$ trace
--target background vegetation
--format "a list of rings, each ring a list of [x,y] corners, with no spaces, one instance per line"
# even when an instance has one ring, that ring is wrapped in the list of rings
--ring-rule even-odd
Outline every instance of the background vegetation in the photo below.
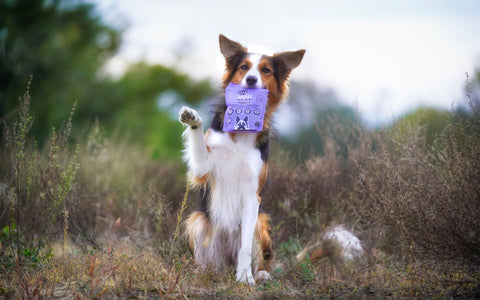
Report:
[[[465,82],[466,108],[449,111],[421,108],[397,120],[388,128],[374,129],[365,127],[354,109],[339,105],[334,92],[303,82],[293,82],[290,103],[307,122],[299,125],[297,137],[280,137],[273,147],[270,176],[262,203],[264,209],[272,214],[272,232],[276,257],[272,281],[251,288],[235,283],[232,270],[198,270],[183,238],[177,235],[183,217],[197,207],[196,194],[192,191],[185,202],[184,165],[179,161],[182,129],[175,119],[177,106],[185,103],[204,108],[215,92],[209,80],[197,82],[169,67],[141,63],[131,66],[121,78],[113,79],[104,74],[101,65],[117,51],[121,41],[121,30],[104,24],[91,5],[73,1],[0,1],[0,117],[2,121],[0,161],[0,295],[5,298],[102,297],[181,297],[294,297],[397,296],[406,297],[457,296],[478,297],[480,292],[480,122],[478,90],[479,72]],[[325,258],[317,262],[295,260],[296,254],[305,246],[319,238],[326,228],[335,224],[344,224],[359,236],[366,250],[365,256],[356,262],[343,262],[334,258]]]

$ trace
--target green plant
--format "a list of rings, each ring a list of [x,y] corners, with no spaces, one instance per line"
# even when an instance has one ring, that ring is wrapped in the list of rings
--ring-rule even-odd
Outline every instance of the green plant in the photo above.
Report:
[[[299,272],[301,277],[304,282],[311,282],[315,280],[315,276],[312,263],[311,262],[308,256],[302,261],[297,263],[297,267],[298,267],[300,272]]]
[[[52,255],[50,250],[43,251],[48,244],[49,233],[55,232],[57,221],[57,216],[72,193],[75,183],[79,166],[77,159],[78,145],[73,155],[71,153],[68,139],[71,132],[71,125],[74,107],[61,137],[54,129],[52,135],[49,155],[45,158],[40,152],[37,145],[29,135],[34,119],[29,112],[31,99],[30,94],[30,85],[32,80],[31,78],[24,94],[20,99],[20,108],[18,118],[10,127],[5,121],[5,148],[2,149],[4,161],[1,174],[7,201],[2,201],[1,205],[4,212],[1,222],[3,229],[2,237],[3,241],[9,240],[5,245],[9,245],[10,251],[9,257],[17,264],[37,263],[43,259],[47,259]]]

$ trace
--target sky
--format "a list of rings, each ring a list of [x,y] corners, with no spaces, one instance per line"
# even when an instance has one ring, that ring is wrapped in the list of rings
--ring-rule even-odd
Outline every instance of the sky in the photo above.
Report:
[[[109,63],[107,68],[113,75],[119,75],[131,63],[141,60],[175,67],[197,79],[209,78],[215,83],[219,83],[224,71],[224,61],[218,49],[218,37],[220,33],[251,48],[277,52],[303,49],[307,50],[301,65],[292,72],[291,79],[310,81],[321,87],[334,89],[343,103],[355,106],[366,123],[376,125],[386,124],[398,117],[420,106],[429,106],[441,109],[450,109],[453,103],[464,104],[465,72],[472,74],[480,67],[480,0],[407,0],[399,1],[365,0],[319,0],[315,1],[255,0],[230,1],[220,0],[205,1],[193,0],[89,0],[98,5],[98,10],[106,22],[125,29],[123,44],[118,54]]]

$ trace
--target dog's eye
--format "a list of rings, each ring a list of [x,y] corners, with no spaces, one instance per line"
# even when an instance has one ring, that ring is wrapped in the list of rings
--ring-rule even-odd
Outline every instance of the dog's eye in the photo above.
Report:
[[[270,69],[265,67],[266,68],[262,68],[261,71],[266,74],[270,73],[272,71]]]
[[[249,68],[247,64],[242,65],[240,68],[242,71],[247,71]]]

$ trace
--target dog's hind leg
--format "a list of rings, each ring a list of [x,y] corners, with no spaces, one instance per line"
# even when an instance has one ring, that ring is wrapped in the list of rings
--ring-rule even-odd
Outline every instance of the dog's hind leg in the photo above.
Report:
[[[254,266],[255,273],[255,277],[256,281],[263,280],[267,280],[271,279],[270,273],[273,259],[273,253],[272,242],[270,236],[270,232],[271,228],[270,223],[270,218],[268,214],[263,213],[259,213],[255,230],[256,248],[256,258]]]
[[[207,217],[204,212],[197,211],[190,214],[190,215],[186,221],[185,228],[185,233],[189,242],[190,249],[194,254],[195,259],[197,263],[201,266],[206,266],[208,263],[207,250],[209,246],[211,235],[211,225]]]

